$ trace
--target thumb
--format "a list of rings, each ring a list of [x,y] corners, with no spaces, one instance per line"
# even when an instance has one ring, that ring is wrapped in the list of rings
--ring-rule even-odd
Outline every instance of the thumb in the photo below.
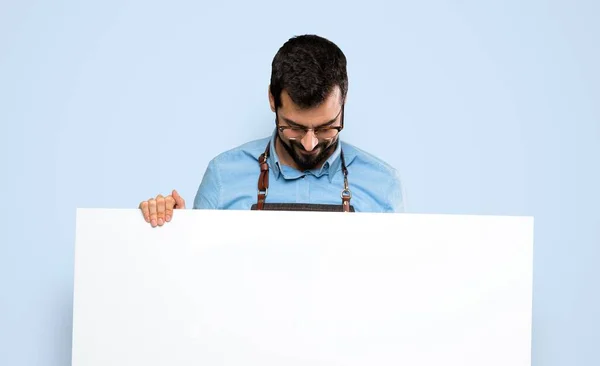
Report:
[[[174,207],[180,209],[184,209],[185,207],[185,202],[184,200],[175,189],[174,191],[173,189],[172,196],[174,198],[176,206]]]

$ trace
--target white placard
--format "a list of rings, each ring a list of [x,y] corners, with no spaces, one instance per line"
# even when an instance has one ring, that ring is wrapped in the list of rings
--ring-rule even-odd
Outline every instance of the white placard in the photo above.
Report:
[[[173,221],[157,229],[144,222],[138,210],[79,209],[77,213],[73,350],[73,366],[177,366],[184,365],[221,366],[370,366],[399,365],[422,366],[530,366],[532,289],[533,217],[396,214],[176,210]]]

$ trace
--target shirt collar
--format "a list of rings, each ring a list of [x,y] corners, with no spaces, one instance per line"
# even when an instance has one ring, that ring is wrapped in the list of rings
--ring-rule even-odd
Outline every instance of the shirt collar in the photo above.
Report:
[[[296,179],[301,177],[308,173],[319,177],[325,174],[327,175],[330,182],[338,171],[341,171],[341,140],[332,154],[320,168],[311,170],[308,172],[299,171],[291,167],[287,166],[281,164],[275,148],[275,145],[277,130],[274,130],[270,142],[270,147],[268,161],[269,165],[274,172],[274,176],[278,179],[282,176],[286,179]]]

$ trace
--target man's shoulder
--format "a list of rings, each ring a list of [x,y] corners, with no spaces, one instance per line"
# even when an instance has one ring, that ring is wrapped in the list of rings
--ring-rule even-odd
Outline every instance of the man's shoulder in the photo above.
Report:
[[[406,212],[406,200],[403,180],[398,169],[379,157],[354,145],[348,143],[342,142],[342,147],[347,160],[348,170],[352,170],[362,180],[362,184],[369,187],[371,193],[377,197],[379,202],[384,202],[384,212]]]
[[[388,162],[379,157],[374,154],[345,141],[342,141],[342,146],[344,154],[347,160],[348,165],[354,164],[376,170],[386,175],[394,177],[398,177],[398,170]]]
[[[211,161],[212,164],[216,164],[218,165],[231,163],[250,162],[257,162],[261,154],[263,153],[270,142],[271,137],[266,137],[264,138],[252,140],[224,151],[215,156]]]

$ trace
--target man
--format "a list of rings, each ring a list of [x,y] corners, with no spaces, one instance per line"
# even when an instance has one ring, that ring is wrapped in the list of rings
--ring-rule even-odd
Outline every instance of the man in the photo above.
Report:
[[[348,87],[345,55],[335,44],[324,38],[312,35],[293,37],[283,45],[273,59],[269,93],[270,106],[275,115],[275,129],[270,137],[250,142],[220,154],[209,162],[194,201],[193,209],[255,209],[366,212],[404,212],[404,198],[402,185],[396,170],[385,162],[341,140],[340,135],[344,127],[344,109]],[[145,218],[154,228],[172,220],[174,209],[185,209],[185,200],[174,190],[171,195],[157,197],[141,202],[139,206]]]

